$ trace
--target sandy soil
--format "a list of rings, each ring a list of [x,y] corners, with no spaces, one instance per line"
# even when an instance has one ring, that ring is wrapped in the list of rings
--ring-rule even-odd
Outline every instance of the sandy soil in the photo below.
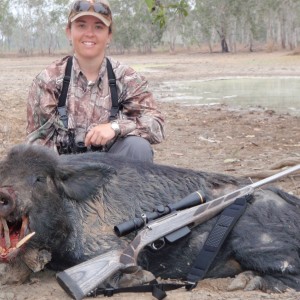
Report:
[[[163,143],[154,146],[155,159],[157,163],[223,173],[240,176],[250,176],[255,181],[290,165],[300,163],[300,116],[292,116],[261,107],[251,107],[244,109],[224,105],[187,107],[176,103],[167,103],[160,101],[159,106],[165,115],[167,136]],[[195,79],[231,76],[300,76],[300,56],[284,53],[259,53],[231,55],[191,53],[178,55],[156,54],[149,56],[120,56],[120,60],[133,66],[146,75],[151,86],[159,92],[159,85],[162,81]],[[0,119],[0,157],[6,154],[7,149],[18,143],[22,143],[25,137],[26,117],[26,100],[28,88],[34,76],[56,57],[36,57],[34,58],[0,58]],[[249,300],[264,299],[299,299],[300,294],[290,290],[283,294],[267,294],[257,291],[249,292],[243,291],[227,292],[226,288],[231,278],[213,280],[203,280],[193,292],[183,290],[168,292],[168,299],[245,299]],[[56,282],[53,272],[47,270],[34,275],[31,281],[21,286],[0,287],[0,299],[69,299]],[[299,172],[280,180],[275,185],[300,197]],[[110,299],[152,299],[152,295],[138,294],[119,294]],[[157,96],[163,100],[163,96],[157,91]]]

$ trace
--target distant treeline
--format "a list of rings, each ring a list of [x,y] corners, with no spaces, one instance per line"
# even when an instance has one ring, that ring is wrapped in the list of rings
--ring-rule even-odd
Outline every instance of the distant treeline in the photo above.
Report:
[[[114,21],[114,37],[110,48],[112,52],[121,54],[126,52],[135,51],[143,53],[149,53],[156,49],[167,49],[173,53],[179,48],[199,47],[208,51],[235,52],[242,50],[253,51],[263,48],[272,51],[276,49],[294,50],[300,47],[300,0],[161,0],[110,0]],[[70,49],[65,34],[65,28],[70,0],[0,0],[0,53],[14,52],[26,55],[36,54],[52,54]],[[152,1],[156,5],[149,11],[149,4]]]

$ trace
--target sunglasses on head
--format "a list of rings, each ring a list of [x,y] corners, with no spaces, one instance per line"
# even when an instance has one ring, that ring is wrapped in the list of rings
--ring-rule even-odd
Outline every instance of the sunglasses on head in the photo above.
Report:
[[[72,10],[79,13],[80,12],[85,12],[89,11],[91,7],[93,8],[94,12],[99,13],[105,15],[110,15],[111,13],[110,8],[105,5],[101,3],[91,3],[87,1],[76,1],[73,5]]]

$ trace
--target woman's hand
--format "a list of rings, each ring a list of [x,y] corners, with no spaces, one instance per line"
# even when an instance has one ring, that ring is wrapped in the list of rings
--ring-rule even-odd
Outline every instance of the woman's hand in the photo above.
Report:
[[[94,127],[87,133],[85,140],[85,146],[87,146],[87,147],[91,145],[98,146],[103,146],[107,144],[108,142],[114,138],[116,133],[115,132],[112,128],[110,123],[105,123],[107,124],[101,124]]]

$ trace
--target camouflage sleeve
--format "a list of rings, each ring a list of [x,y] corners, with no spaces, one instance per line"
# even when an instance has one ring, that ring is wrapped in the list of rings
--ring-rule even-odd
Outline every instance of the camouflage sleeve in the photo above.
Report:
[[[38,77],[34,79],[34,80],[30,88],[28,96],[27,107],[27,127],[26,131],[27,135],[26,141],[27,143],[44,145],[50,147],[55,147],[55,136],[57,131],[57,127],[60,127],[60,120],[57,120],[56,109],[56,100],[53,88],[49,87],[42,79]]]
[[[164,138],[164,119],[161,112],[157,109],[157,105],[152,93],[149,91],[148,84],[144,77],[138,74],[132,68],[127,68],[123,74],[121,81],[124,88],[123,89],[120,96],[120,103],[122,107],[121,119],[119,121],[121,131],[121,135],[133,135],[140,136],[148,140],[152,144],[160,143]]]

